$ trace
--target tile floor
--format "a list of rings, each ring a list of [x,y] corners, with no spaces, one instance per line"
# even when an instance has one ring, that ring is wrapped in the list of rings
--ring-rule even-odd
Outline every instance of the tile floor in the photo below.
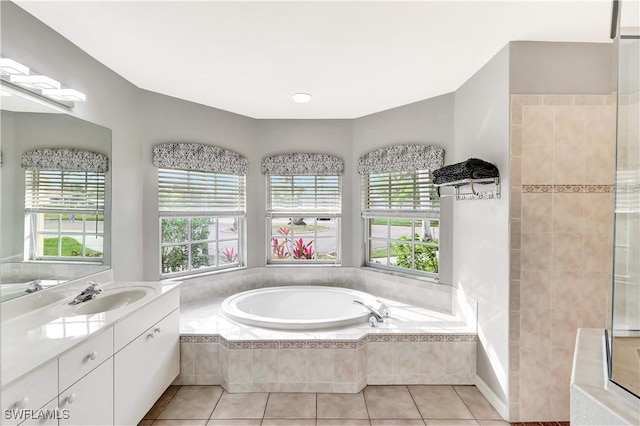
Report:
[[[499,415],[474,386],[368,386],[358,394],[286,393],[255,393],[233,394],[226,393],[220,386],[170,386],[138,426],[230,426],[234,425],[251,426],[339,426],[344,425],[363,426],[424,425],[431,426],[445,425],[464,426],[468,425],[487,426],[509,425]]]

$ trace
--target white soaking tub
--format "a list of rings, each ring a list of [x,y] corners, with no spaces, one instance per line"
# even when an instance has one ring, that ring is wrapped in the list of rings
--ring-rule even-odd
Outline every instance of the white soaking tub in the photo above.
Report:
[[[221,310],[224,315],[233,320],[248,325],[268,328],[288,330],[306,330],[341,327],[360,323],[366,325],[371,314],[367,309],[360,305],[354,304],[353,300],[359,300],[375,308],[380,305],[373,296],[367,293],[346,288],[317,286],[284,286],[265,288],[247,291],[233,295],[224,300],[221,306]]]

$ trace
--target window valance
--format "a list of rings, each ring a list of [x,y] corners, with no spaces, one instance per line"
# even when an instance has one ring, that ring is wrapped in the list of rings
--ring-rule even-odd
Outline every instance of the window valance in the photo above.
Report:
[[[153,149],[153,164],[161,168],[166,168],[240,175],[246,175],[248,170],[248,162],[247,158],[233,151],[215,146],[196,143],[178,143],[166,143],[155,145]]]
[[[433,170],[442,167],[444,156],[444,149],[440,147],[430,145],[410,144],[402,144],[382,148],[368,153],[362,156],[358,159],[357,168],[359,174],[381,173],[390,172],[418,170],[426,169]]]
[[[262,162],[262,173],[274,175],[342,175],[344,171],[344,162],[341,158],[329,155],[321,154],[299,153],[289,153],[285,154],[276,155],[264,158]]]
[[[43,148],[33,150],[26,152],[22,155],[22,168],[29,170],[77,171],[86,172],[106,173],[108,170],[108,159],[106,155],[85,150],[73,148]]]

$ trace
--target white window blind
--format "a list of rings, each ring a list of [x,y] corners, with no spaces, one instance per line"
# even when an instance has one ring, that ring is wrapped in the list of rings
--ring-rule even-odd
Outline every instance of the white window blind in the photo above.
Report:
[[[341,215],[341,177],[336,175],[331,176],[301,175],[290,176],[278,175],[268,175],[267,204],[267,215],[292,215],[303,213],[321,214],[326,217],[333,217]]]
[[[162,216],[170,212],[197,214],[214,212],[218,213],[227,213],[231,215],[242,215],[245,211],[245,176],[241,176],[230,174],[159,168],[159,209]]]
[[[439,199],[436,188],[433,184],[431,172],[427,168],[423,170],[362,174],[362,195],[364,216],[389,215],[403,216],[432,217],[436,219],[439,215]]]
[[[30,212],[51,212],[104,213],[105,185],[105,173],[73,171],[39,170],[26,170],[25,175],[25,211]]]

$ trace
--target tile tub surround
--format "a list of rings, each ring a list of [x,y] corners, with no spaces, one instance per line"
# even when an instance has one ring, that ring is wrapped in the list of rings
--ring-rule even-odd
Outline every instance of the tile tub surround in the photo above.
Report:
[[[376,296],[407,303],[425,308],[451,312],[456,312],[457,307],[455,295],[455,288],[420,277],[412,277],[384,272],[373,268],[337,267],[307,267],[285,266],[271,266],[250,268],[214,274],[188,279],[182,279],[181,306],[197,303],[203,299],[210,300],[257,288],[292,285],[314,285],[343,287],[363,291]],[[476,310],[473,300],[468,302],[472,307],[472,311]]]
[[[604,95],[511,95],[511,196],[510,225],[511,229],[510,320],[509,342],[510,350],[509,416],[511,421],[569,420],[569,385],[576,332],[579,327],[605,328],[610,317],[612,265],[615,158],[615,108],[613,96]]]
[[[272,330],[238,324],[218,314],[222,297],[212,302],[181,307],[181,372],[175,384],[186,385],[202,385],[221,384],[228,392],[321,392],[356,393],[368,384],[475,384],[475,374],[477,335],[474,327],[470,327],[451,313],[433,311],[390,300],[382,300],[390,307],[391,317],[381,327],[371,328],[366,324],[327,330],[294,331]]]

